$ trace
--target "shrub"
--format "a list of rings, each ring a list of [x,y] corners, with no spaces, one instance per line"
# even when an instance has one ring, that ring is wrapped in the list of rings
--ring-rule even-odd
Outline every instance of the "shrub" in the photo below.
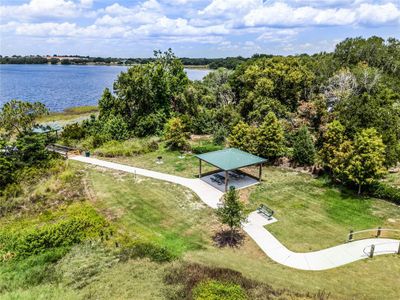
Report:
[[[122,117],[118,116],[111,116],[103,123],[102,127],[102,131],[103,135],[107,137],[107,140],[117,140],[119,141],[127,139],[129,136],[129,132],[127,123],[126,123]]]
[[[0,231],[0,242],[3,246],[0,253],[13,253],[18,257],[27,257],[36,254],[42,253],[53,248],[67,248],[88,238],[98,238],[108,234],[110,230],[106,221],[102,217],[98,215],[94,209],[87,206],[74,207],[65,218],[53,223],[49,223],[40,227],[34,226],[18,230],[8,230]]]
[[[147,153],[154,151],[158,149],[158,143],[156,139],[152,138],[141,139],[135,138],[137,139],[131,139],[123,142],[117,141],[111,141],[104,144],[93,152],[97,155],[105,157],[130,156]]]
[[[86,131],[84,127],[77,123],[72,123],[74,124],[67,124],[66,127],[65,125],[61,134],[61,138],[65,140],[79,140],[84,138],[86,134]]]
[[[193,291],[193,299],[196,300],[243,300],[247,298],[245,293],[243,289],[239,285],[231,283],[225,283],[214,280],[208,280],[201,283],[197,285]]]
[[[394,203],[398,205],[400,205],[400,189],[393,187],[382,182],[377,182],[369,187],[368,189],[368,193],[372,196],[378,198],[387,200]]]
[[[222,126],[221,126],[217,128],[217,129],[213,135],[213,143],[217,145],[224,145],[226,141],[227,135],[228,137],[228,132],[226,128]]]
[[[166,142],[167,147],[172,150],[178,150],[187,149],[189,146],[188,141],[189,135],[186,131],[181,119],[177,117],[173,118],[172,118],[166,123],[164,131],[164,135]]]
[[[294,141],[293,150],[293,157],[294,161],[301,165],[313,165],[315,158],[315,152],[314,143],[312,137],[307,128],[307,127],[303,126],[298,131]]]
[[[201,145],[197,145],[190,147],[192,148],[192,152],[196,154],[200,154],[209,152],[223,149],[223,146],[219,145],[211,144],[199,144]]]

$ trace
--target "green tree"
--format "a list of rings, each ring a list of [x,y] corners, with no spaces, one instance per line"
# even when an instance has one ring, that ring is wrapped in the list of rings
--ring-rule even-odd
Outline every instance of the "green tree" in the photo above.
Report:
[[[314,164],[315,158],[315,149],[313,139],[306,126],[302,126],[298,131],[294,140],[293,151],[293,157],[294,161],[301,165],[310,165]]]
[[[335,157],[335,151],[338,151],[340,146],[345,140],[345,128],[339,121],[335,120],[328,124],[325,132],[323,135],[323,144],[321,149],[319,152],[319,156],[322,162],[323,166],[329,170],[333,170],[333,166],[332,162]]]
[[[109,118],[104,121],[103,120],[102,128],[102,132],[105,136],[107,140],[124,140],[128,138],[129,136],[128,126],[124,120],[121,116],[117,116],[111,115]]]
[[[264,116],[270,111],[274,111],[276,115],[280,117],[285,115],[289,112],[294,112],[301,100],[307,100],[311,91],[311,87],[314,77],[313,73],[297,58],[291,57],[263,57],[252,59],[238,67],[233,76],[232,83],[236,97],[241,100],[240,105],[241,115],[248,121],[252,121],[261,122]]]
[[[175,118],[172,118],[166,123],[164,133],[164,139],[165,137],[167,147],[171,149],[172,150],[180,150],[187,149],[189,146],[188,142],[189,134],[185,131],[185,127],[183,124],[181,119],[177,117],[173,117]]]
[[[386,170],[384,166],[385,156],[385,147],[380,136],[379,136],[375,128],[370,128],[364,130],[355,136],[354,145],[354,152],[347,167],[347,172],[349,180],[355,183],[358,187],[358,193],[360,194],[363,186],[370,184],[380,178],[385,174]]]
[[[114,84],[115,101],[107,94],[107,103],[114,102],[110,104],[113,110],[125,119],[130,129],[133,129],[137,135],[149,135],[161,132],[166,120],[171,117],[172,113],[178,111],[181,107],[182,95],[188,83],[188,79],[181,61],[169,50],[163,53],[156,51],[154,61],[139,65],[135,65],[129,68],[127,72],[122,72]],[[106,109],[110,109],[110,105],[103,105]],[[105,115],[108,113],[103,110],[101,114]]]
[[[98,103],[99,113],[99,119],[106,119],[110,117],[112,115],[117,115],[121,113],[122,111],[123,110],[119,107],[115,97],[107,87],[106,89],[104,89],[103,93]]]
[[[246,216],[244,212],[244,207],[243,203],[239,199],[239,195],[234,187],[230,187],[229,191],[224,195],[224,199],[221,206],[220,205],[216,211],[217,216],[221,223],[225,224],[225,225],[229,226],[230,232],[230,237],[231,243],[233,242],[234,234],[238,228],[240,228],[242,222],[246,221]]]
[[[236,125],[234,126],[229,137],[228,141],[230,146],[255,154],[257,153],[257,129],[253,126],[247,124],[241,121]]]
[[[0,127],[4,129],[7,136],[11,136],[14,134],[23,134],[31,130],[36,123],[37,118],[43,115],[48,114],[48,111],[43,103],[37,102],[32,103],[19,100],[11,100],[3,105],[0,112]]]
[[[269,112],[264,119],[263,123],[260,126],[257,131],[257,154],[265,158],[273,160],[284,154],[284,144],[285,143],[284,132],[281,124],[273,112]]]

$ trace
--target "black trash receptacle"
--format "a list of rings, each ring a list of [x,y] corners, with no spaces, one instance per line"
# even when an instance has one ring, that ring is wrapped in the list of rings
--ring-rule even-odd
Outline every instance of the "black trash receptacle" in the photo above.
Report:
[[[85,157],[90,157],[90,151],[85,151]]]

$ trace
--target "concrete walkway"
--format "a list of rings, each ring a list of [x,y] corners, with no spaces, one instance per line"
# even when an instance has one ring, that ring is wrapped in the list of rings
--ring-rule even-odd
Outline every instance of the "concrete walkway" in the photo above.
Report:
[[[367,258],[372,244],[375,244],[375,255],[390,254],[396,253],[399,248],[399,240],[381,238],[379,239],[368,239],[355,241],[318,251],[303,253],[292,252],[279,242],[264,226],[277,221],[275,218],[268,220],[256,212],[252,212],[248,217],[247,221],[243,226],[244,231],[252,238],[266,255],[276,262],[289,267],[302,270],[324,270],[338,267],[359,260]],[[148,170],[102,160],[80,156],[75,156],[70,159],[107,168],[126,172],[183,185],[196,193],[204,203],[213,208],[217,208],[223,193],[199,179],[191,179]]]

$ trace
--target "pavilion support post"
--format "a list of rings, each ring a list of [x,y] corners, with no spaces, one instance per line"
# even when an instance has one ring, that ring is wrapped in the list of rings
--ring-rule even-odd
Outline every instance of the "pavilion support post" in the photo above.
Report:
[[[259,164],[259,177],[258,175],[259,179],[258,177],[260,183],[262,179],[262,164]]]
[[[228,178],[229,174],[228,171],[225,171],[225,193],[227,191],[228,187]]]
[[[202,161],[203,160],[199,159],[199,176],[198,174],[199,178],[201,178],[202,174]]]

